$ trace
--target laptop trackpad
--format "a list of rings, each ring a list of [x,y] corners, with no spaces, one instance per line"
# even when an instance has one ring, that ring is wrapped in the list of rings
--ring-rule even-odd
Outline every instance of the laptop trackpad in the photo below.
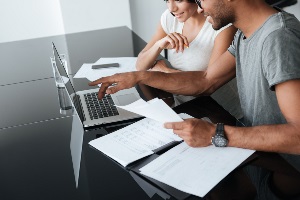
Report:
[[[137,98],[134,94],[128,94],[124,95],[117,95],[116,97],[119,103],[119,106],[124,106],[134,102],[138,99]]]

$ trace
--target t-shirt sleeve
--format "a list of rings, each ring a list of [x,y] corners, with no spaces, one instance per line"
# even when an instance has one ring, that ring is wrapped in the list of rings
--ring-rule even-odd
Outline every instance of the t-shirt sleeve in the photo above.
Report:
[[[300,79],[300,38],[299,40],[300,33],[286,28],[282,28],[271,33],[266,39],[263,46],[262,53],[262,63],[263,72],[268,82],[270,89],[273,90],[275,85],[286,81],[296,79]]]
[[[168,15],[171,15],[169,10],[167,9],[161,16],[161,25],[166,34],[169,34],[170,32],[170,28],[169,30],[170,24],[170,20],[167,20],[171,17]]]
[[[231,45],[229,46],[228,50],[235,58],[236,56],[236,46],[238,41],[239,35],[240,37],[241,32],[242,31],[238,30],[235,35]]]

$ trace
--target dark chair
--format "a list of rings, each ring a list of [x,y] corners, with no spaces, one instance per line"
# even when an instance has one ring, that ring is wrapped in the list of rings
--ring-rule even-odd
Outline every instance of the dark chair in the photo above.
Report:
[[[287,7],[293,5],[295,5],[297,2],[297,0],[264,0],[270,5],[275,6],[281,8]]]

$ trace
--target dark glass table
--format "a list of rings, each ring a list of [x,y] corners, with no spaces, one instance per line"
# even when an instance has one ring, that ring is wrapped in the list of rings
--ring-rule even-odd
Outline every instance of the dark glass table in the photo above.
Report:
[[[0,200],[28,200],[41,199],[45,200],[74,199],[91,200],[100,199],[201,199],[201,198],[186,194],[141,176],[133,171],[127,170],[100,152],[90,147],[87,142],[120,128],[120,126],[114,126],[110,127],[100,126],[93,129],[84,130],[77,114],[73,109],[67,111],[62,109],[58,95],[58,89],[55,84],[50,58],[53,54],[51,42],[54,42],[60,53],[66,55],[71,74],[75,74],[83,63],[93,63],[101,57],[130,57],[137,56],[146,43],[127,27],[119,27],[115,28],[92,31],[28,40],[5,43],[0,44],[0,52],[3,59],[1,63],[0,92],[1,92],[0,109],[1,116],[0,127]],[[215,123],[220,121],[233,126],[236,122],[233,117],[209,97],[202,97],[174,109],[177,113],[185,112],[195,117],[208,117]],[[136,85],[142,98],[149,100],[155,97],[161,98],[170,105],[172,104],[172,95],[162,91],[143,85]],[[212,190],[225,190],[231,183],[237,173],[233,172]],[[88,79],[74,79],[74,85],[77,90],[89,89]]]

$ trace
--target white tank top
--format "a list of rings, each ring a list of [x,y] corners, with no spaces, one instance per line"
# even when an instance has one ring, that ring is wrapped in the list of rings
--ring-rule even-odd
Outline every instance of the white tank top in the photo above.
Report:
[[[189,48],[185,48],[183,53],[180,52],[176,53],[174,49],[168,50],[168,60],[174,68],[183,71],[195,71],[206,70],[211,56],[214,45],[215,38],[221,31],[232,25],[225,26],[221,29],[217,31],[213,29],[211,24],[206,19],[205,23],[193,41],[189,43]],[[215,100],[229,112],[238,119],[242,118],[242,114],[238,95],[236,83],[236,79],[233,79],[215,92],[210,96]],[[161,23],[162,27],[166,34],[176,32],[182,34],[184,23],[178,21],[176,17],[172,16],[168,9],[161,15]],[[175,102],[175,106],[195,98],[191,96],[174,95]]]

